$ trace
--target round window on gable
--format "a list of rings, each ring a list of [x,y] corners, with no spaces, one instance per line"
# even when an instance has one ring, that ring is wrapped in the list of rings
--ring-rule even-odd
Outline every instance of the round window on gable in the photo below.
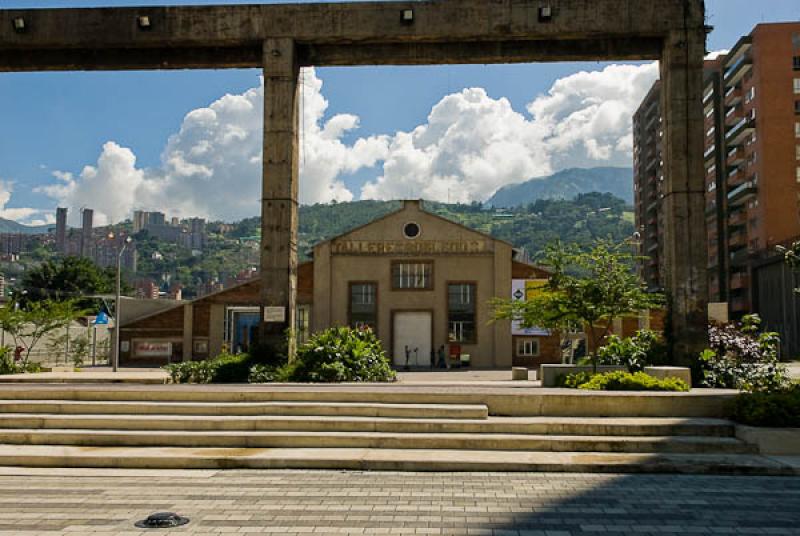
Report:
[[[416,223],[411,222],[406,224],[403,229],[404,236],[409,239],[413,239],[419,236],[421,231],[419,225]]]

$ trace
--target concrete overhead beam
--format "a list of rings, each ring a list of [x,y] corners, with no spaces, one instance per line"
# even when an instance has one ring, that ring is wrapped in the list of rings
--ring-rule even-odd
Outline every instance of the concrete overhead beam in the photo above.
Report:
[[[302,58],[304,48],[317,65],[367,65],[432,63],[507,62],[507,56],[490,52],[508,46],[520,61],[536,61],[546,55],[536,53],[536,43],[526,52],[524,41],[559,42],[559,48],[549,50],[557,59],[561,44],[584,42],[581,54],[565,54],[564,59],[621,59],[646,59],[654,56],[653,41],[663,39],[671,28],[703,25],[703,20],[687,21],[684,0],[643,1],[637,0],[436,0],[425,2],[371,2],[353,3],[112,8],[0,10],[0,71],[82,70],[87,69],[186,68],[228,68],[256,66],[262,41],[271,38],[292,38],[297,44]],[[375,46],[391,52],[387,55],[361,53],[350,56],[330,46]],[[540,20],[541,6],[552,7],[552,19]],[[407,9],[413,9],[413,22],[403,22],[400,14]],[[14,19],[24,19],[24,31],[15,30]],[[138,17],[147,17],[149,26],[141,27]],[[585,50],[591,42],[596,50]]]
[[[625,39],[608,38],[600,40],[554,41],[550,40],[453,43],[408,43],[333,45],[298,45],[298,61],[304,66],[444,65],[449,64],[476,64],[602,61],[612,57],[618,60],[655,60],[659,58],[663,41],[657,38]],[[262,44],[233,47],[174,47],[139,49],[116,48],[86,49],[66,49],[0,50],[0,71],[32,72],[42,70],[41,65],[52,71],[157,70],[181,69],[260,68],[262,64]]]

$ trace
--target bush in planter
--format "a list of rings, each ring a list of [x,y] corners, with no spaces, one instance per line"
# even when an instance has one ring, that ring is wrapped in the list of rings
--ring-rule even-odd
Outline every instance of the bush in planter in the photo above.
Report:
[[[163,367],[170,375],[172,383],[197,383],[201,384],[216,383],[244,383],[248,381],[250,370],[255,363],[254,358],[248,354],[235,354],[223,353],[210,360],[181,362],[167,365]]]
[[[283,383],[292,381],[292,375],[296,367],[295,363],[287,364],[278,366],[267,364],[256,364],[251,367],[248,378],[248,383],[258,384],[261,383]]]
[[[205,361],[191,361],[168,364],[162,367],[168,372],[172,383],[179,384],[185,383],[206,384],[213,382],[215,371],[215,366],[213,360],[207,360]]]
[[[562,382],[562,387],[576,388],[586,390],[625,391],[667,391],[684,392],[689,391],[689,386],[681,380],[674,378],[658,379],[641,372],[633,373],[619,371],[601,374],[594,374],[583,372],[567,375]]]
[[[747,425],[765,427],[789,427],[800,428],[800,385],[796,384],[789,388],[777,391],[767,392],[745,393],[737,396],[732,405],[731,415],[734,420]]]
[[[630,373],[643,371],[646,366],[667,364],[667,349],[664,340],[658,333],[648,330],[640,330],[632,337],[623,339],[613,334],[608,337],[604,346],[598,349],[597,355],[599,365],[612,365],[625,366]]]
[[[378,337],[369,329],[355,329],[347,327],[336,327],[316,334],[298,349],[296,360],[289,367],[293,369],[288,373],[291,381],[304,382],[390,382],[396,380],[396,373],[391,367]]]
[[[789,383],[788,369],[778,360],[778,351],[780,344],[779,334],[771,332],[759,333],[760,319],[757,315],[746,315],[740,323],[709,327],[710,348],[701,353],[700,359],[703,370],[703,384],[708,387],[738,389],[749,391],[771,391],[785,389]]]

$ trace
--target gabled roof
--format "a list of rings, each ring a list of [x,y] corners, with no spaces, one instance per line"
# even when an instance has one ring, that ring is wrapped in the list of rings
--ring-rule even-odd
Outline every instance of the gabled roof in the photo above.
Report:
[[[495,237],[482,231],[477,230],[465,225],[429,211],[424,208],[424,200],[419,199],[415,200],[403,200],[403,205],[398,209],[390,212],[361,225],[355,227],[340,234],[321,241],[313,245],[313,249],[318,246],[338,239],[365,228],[396,215],[406,210],[406,203],[412,202],[419,204],[420,210],[429,216],[451,225],[461,228],[465,230],[482,236],[490,240],[498,242],[514,247],[510,242]]]

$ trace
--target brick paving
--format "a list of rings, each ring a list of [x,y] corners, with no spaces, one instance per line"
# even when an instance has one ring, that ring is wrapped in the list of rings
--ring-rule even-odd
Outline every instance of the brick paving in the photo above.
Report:
[[[0,534],[89,534],[93,536],[128,534],[338,534],[423,534],[581,536],[619,534],[800,534],[800,478],[781,478],[657,475],[442,473],[371,473],[323,471],[239,471],[203,472],[190,476],[185,472],[107,473],[97,470],[67,472],[24,470],[18,475],[0,476]],[[191,518],[191,523],[179,529],[143,531],[132,525],[151,512],[169,510]]]

